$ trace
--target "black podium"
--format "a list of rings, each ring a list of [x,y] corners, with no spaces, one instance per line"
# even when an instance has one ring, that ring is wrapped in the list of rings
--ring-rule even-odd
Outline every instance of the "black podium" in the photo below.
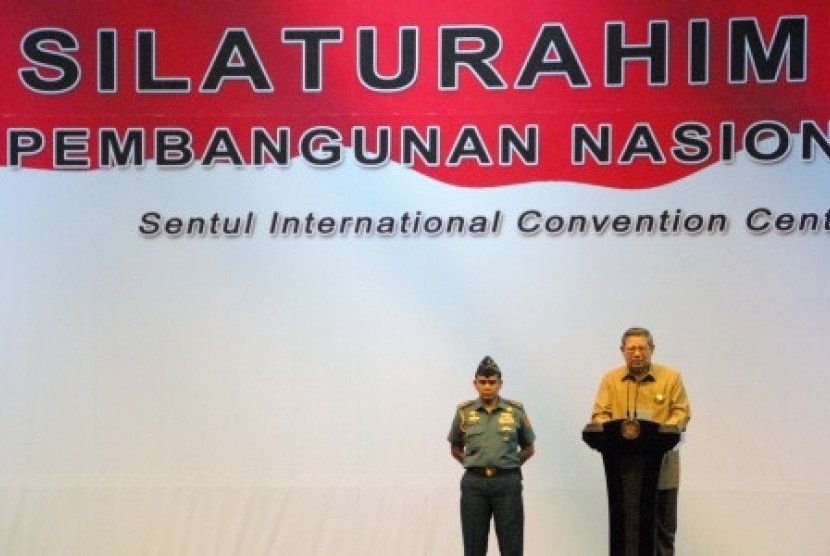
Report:
[[[653,556],[655,537],[655,510],[658,479],[664,454],[680,441],[680,433],[676,426],[665,426],[649,421],[614,420],[601,425],[589,424],[582,432],[583,440],[592,448],[601,452],[605,470],[609,516],[609,542],[610,556]]]

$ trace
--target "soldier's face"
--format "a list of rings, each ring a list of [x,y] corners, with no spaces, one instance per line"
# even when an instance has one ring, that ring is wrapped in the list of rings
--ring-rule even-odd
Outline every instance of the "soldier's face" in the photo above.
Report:
[[[476,376],[473,382],[476,389],[479,395],[483,401],[489,401],[494,399],[498,396],[502,383],[501,379],[496,374],[491,376]]]

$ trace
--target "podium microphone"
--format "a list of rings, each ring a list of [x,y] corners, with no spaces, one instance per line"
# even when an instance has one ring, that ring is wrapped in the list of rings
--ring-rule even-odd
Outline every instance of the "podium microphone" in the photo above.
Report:
[[[636,382],[634,402],[633,413],[633,417],[631,411],[630,398],[630,387],[627,385],[626,400],[626,420],[622,423],[621,432],[622,436],[628,440],[632,440],[637,439],[640,435],[640,424],[637,420],[637,406],[640,382],[629,373],[626,378],[626,380],[629,378]]]

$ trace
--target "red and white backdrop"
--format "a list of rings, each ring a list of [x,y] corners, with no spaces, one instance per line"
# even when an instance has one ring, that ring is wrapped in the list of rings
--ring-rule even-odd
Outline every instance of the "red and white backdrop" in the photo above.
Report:
[[[6,555],[459,554],[457,483],[460,473],[445,440],[455,404],[474,395],[470,381],[477,361],[490,354],[504,369],[504,395],[525,402],[538,434],[538,454],[525,468],[527,554],[605,554],[607,521],[601,459],[579,441],[600,375],[619,360],[618,335],[629,325],[649,326],[657,337],[655,359],[682,369],[694,406],[684,446],[678,555],[825,554],[830,550],[830,444],[824,408],[830,393],[825,344],[830,323],[830,109],[829,8],[818,2],[582,2],[388,3],[186,2],[2,2],[0,51],[0,553]]]

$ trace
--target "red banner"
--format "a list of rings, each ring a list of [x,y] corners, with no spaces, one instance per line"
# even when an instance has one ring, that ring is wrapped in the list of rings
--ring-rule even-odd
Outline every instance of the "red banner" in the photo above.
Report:
[[[717,162],[730,162],[741,153],[760,163],[774,163],[789,157],[826,162],[830,156],[827,98],[830,94],[830,64],[820,39],[830,33],[830,8],[823,3],[723,2],[707,7],[697,3],[633,2],[439,4],[339,2],[330,6],[250,2],[243,7],[225,2],[163,2],[126,6],[116,3],[80,2],[57,8],[46,18],[42,7],[4,0],[0,92],[3,109],[0,166],[56,169],[136,167],[152,163],[171,168],[218,164],[285,167],[298,163],[324,168],[340,163],[350,153],[366,169],[398,162],[451,185],[493,186],[543,181],[570,181],[625,188],[644,188],[670,183]]]

